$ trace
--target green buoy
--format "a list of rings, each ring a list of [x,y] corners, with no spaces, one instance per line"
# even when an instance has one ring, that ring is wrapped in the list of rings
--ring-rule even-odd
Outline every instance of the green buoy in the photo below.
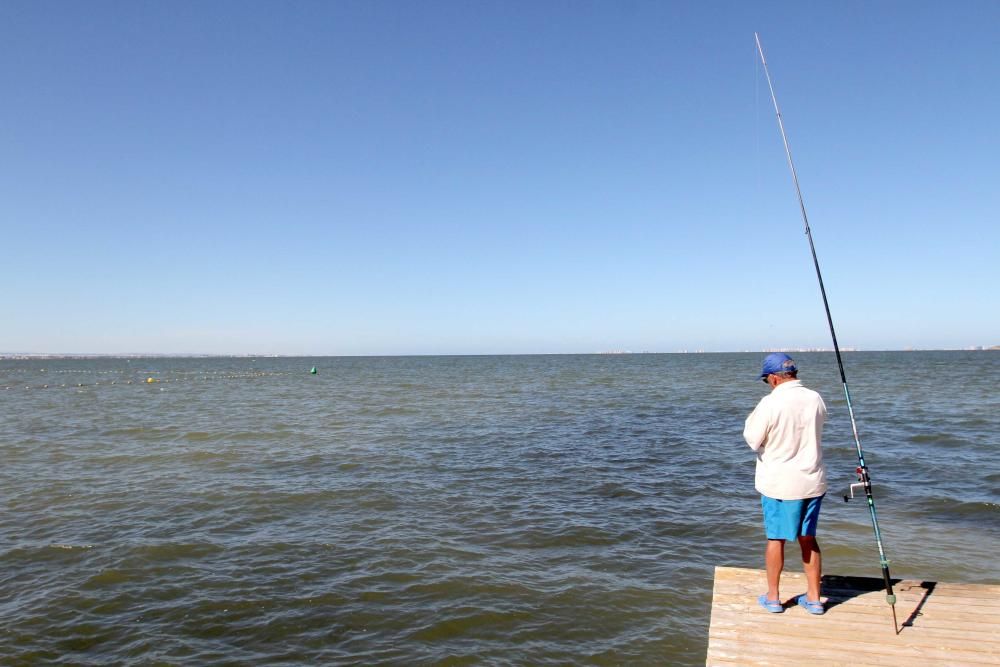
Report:
[[[317,373],[317,369],[315,366],[311,368],[310,372],[311,374],[316,375]]]

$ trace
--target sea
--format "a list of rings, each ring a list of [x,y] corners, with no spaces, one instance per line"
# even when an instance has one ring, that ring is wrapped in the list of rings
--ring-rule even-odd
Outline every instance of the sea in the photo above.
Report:
[[[5,664],[506,665],[704,665],[714,566],[763,567],[764,540],[751,451],[741,438],[744,419],[768,388],[757,379],[762,353],[273,358],[0,359],[0,662]],[[892,576],[951,582],[1000,584],[1000,352],[845,352],[844,362]],[[823,505],[819,534],[826,573],[880,577],[882,572],[865,501],[841,498],[856,478],[857,457],[842,384],[833,353],[796,353],[802,381],[823,394],[830,411],[823,444],[831,487]],[[787,567],[801,570],[792,550]]]

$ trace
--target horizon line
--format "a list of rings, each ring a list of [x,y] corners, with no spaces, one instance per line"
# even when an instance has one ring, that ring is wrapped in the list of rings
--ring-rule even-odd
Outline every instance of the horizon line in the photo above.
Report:
[[[730,350],[709,350],[641,351],[636,352],[624,350],[576,352],[426,353],[340,354],[228,353],[198,353],[192,352],[178,353],[138,352],[134,353],[46,352],[0,352],[0,360],[61,359],[105,358],[110,359],[153,358],[367,358],[390,357],[468,357],[491,356],[615,356],[669,354],[759,354],[775,352],[814,353],[835,353],[833,348],[780,347],[776,348]],[[945,351],[1000,351],[1000,344],[995,346],[878,348],[864,349],[853,347],[841,348],[840,353],[857,352],[916,352]]]

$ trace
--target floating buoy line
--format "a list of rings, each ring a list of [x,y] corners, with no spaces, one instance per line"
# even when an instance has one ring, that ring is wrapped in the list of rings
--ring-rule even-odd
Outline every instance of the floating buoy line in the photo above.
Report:
[[[8,369],[5,374],[22,374],[63,376],[70,375],[87,375],[88,379],[94,376],[117,376],[113,379],[105,379],[84,382],[62,381],[65,377],[58,377],[52,382],[13,382],[9,380],[0,384],[1,390],[33,390],[69,388],[74,389],[117,386],[143,386],[165,384],[184,384],[204,382],[215,382],[229,380],[252,380],[273,377],[292,376],[298,373],[257,371],[247,372],[193,373],[175,372],[171,374],[163,375],[147,372],[124,374],[120,371],[110,371],[26,369]]]

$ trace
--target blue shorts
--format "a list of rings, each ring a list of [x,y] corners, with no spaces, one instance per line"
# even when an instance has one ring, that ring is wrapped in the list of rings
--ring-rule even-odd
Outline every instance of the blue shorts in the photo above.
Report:
[[[801,536],[815,536],[817,527],[821,503],[823,496],[798,500],[780,500],[761,495],[761,499],[766,535],[768,540],[794,540]]]

